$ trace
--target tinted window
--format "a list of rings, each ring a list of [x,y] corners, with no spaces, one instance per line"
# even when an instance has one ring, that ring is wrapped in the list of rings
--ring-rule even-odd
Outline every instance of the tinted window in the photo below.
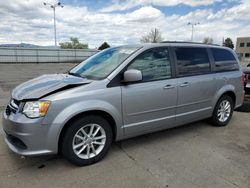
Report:
[[[250,43],[247,43],[247,47],[250,47]]]
[[[204,48],[176,48],[175,53],[176,53],[177,61],[178,74],[179,76],[196,75],[202,74],[210,72],[210,65],[209,60],[206,49]]]
[[[244,43],[240,43],[240,47],[244,47]]]
[[[159,48],[157,49],[153,49],[139,55],[134,61],[131,65],[129,65],[128,69],[136,69],[141,71],[143,76],[143,81],[151,81],[155,80],[166,79],[171,77],[171,71],[169,57],[168,50],[164,48]]]
[[[231,52],[225,49],[213,48],[211,49],[212,51],[215,63],[216,71],[224,71],[237,70],[239,69],[239,65],[238,65],[237,61],[234,56]]]
[[[214,59],[216,62],[221,61],[236,61],[235,57],[234,56],[230,51],[223,49],[219,49],[213,48],[212,51],[214,58]]]

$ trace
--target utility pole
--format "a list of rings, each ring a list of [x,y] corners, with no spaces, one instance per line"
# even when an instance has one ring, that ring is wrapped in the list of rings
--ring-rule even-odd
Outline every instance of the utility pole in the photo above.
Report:
[[[191,42],[193,42],[194,34],[194,26],[201,24],[198,22],[196,22],[192,23],[194,22],[189,22],[188,25],[191,25]]]
[[[54,21],[54,33],[55,47],[57,46],[57,37],[56,34],[57,36],[56,31],[56,7],[60,7],[63,8],[64,6],[60,4],[62,3],[59,2],[55,4],[52,4],[44,2],[44,4],[43,2],[44,6],[51,6],[49,7],[53,9]]]
[[[224,46],[225,42],[224,37],[222,39],[222,45],[220,46]]]

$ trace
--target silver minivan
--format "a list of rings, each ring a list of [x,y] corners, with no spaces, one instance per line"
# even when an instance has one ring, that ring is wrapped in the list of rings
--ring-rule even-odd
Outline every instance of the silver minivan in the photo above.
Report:
[[[26,82],[16,87],[12,92],[11,99],[3,115],[3,127],[5,134],[5,141],[11,150],[21,155],[31,155],[54,154],[60,153],[71,162],[80,166],[92,164],[102,159],[108,151],[112,142],[185,124],[200,120],[209,118],[215,126],[224,126],[228,124],[232,116],[234,109],[242,105],[244,96],[242,72],[237,56],[231,49],[212,45],[188,43],[168,42],[169,43],[132,45],[109,48],[98,53],[79,64],[64,74],[53,74],[41,76]]]

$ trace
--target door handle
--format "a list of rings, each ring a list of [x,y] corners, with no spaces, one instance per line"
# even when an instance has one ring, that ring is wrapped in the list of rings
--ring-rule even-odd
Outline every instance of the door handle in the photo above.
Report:
[[[165,86],[164,85],[164,89],[172,89],[176,87],[174,86],[169,84]]]
[[[183,82],[185,83],[180,84],[180,87],[185,87],[189,85],[189,83],[187,82]]]

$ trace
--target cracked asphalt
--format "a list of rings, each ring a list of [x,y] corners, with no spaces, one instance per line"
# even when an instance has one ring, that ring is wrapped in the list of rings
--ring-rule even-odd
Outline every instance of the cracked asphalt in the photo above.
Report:
[[[194,123],[180,127],[138,137],[113,144],[109,153],[101,162],[87,167],[77,167],[69,163],[60,156],[26,157],[20,156],[13,153],[8,149],[4,141],[1,120],[0,124],[0,188],[11,187],[82,187],[107,187],[111,188],[130,187],[157,187],[164,188],[168,187],[179,188],[198,188],[202,187],[206,188],[250,188],[250,99],[245,101],[244,106],[234,113],[233,117],[229,126],[221,128],[214,127],[205,121]],[[10,90],[20,83],[34,77],[47,73],[51,73],[64,72],[75,64],[0,64],[0,108],[1,114],[9,100]]]

